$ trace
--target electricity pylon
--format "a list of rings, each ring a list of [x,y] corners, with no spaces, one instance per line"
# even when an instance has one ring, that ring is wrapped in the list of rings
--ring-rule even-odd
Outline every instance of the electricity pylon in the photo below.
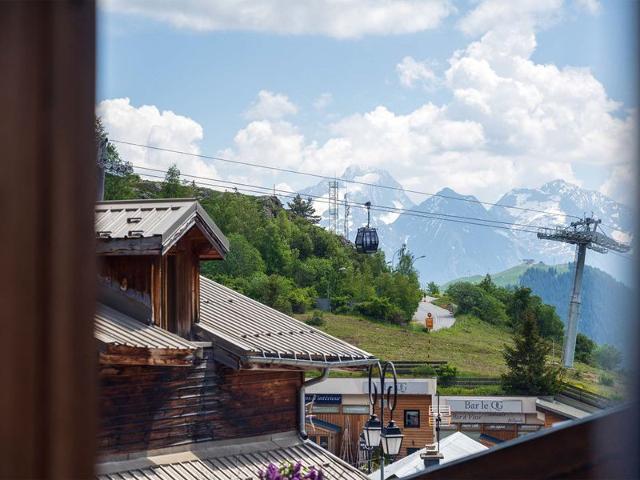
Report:
[[[335,180],[329,181],[329,230],[336,234],[338,233],[339,229],[339,212],[338,208],[339,182]]]
[[[108,142],[107,136],[102,138],[97,140],[97,154],[96,158],[97,170],[97,186],[96,195],[98,201],[102,201],[104,196],[104,189],[105,175],[106,173],[117,176],[124,176],[133,173],[132,163],[109,159],[107,154]]]
[[[603,254],[611,250],[619,252],[626,252],[630,250],[629,246],[621,243],[597,231],[598,226],[602,220],[586,217],[585,218],[571,223],[569,227],[541,228],[536,235],[540,239],[558,241],[576,245],[575,275],[570,302],[563,349],[563,363],[565,368],[573,368],[579,311],[581,302],[581,288],[587,248]]]

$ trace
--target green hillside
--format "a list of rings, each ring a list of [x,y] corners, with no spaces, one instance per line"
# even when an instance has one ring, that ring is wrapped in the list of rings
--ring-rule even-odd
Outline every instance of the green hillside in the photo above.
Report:
[[[414,360],[418,361],[445,360],[457,367],[460,373],[471,376],[496,376],[506,371],[501,351],[505,343],[511,343],[511,336],[506,328],[491,325],[472,316],[460,315],[452,328],[429,333],[424,332],[421,327],[414,325],[406,327],[368,320],[360,317],[324,314],[325,325],[320,328],[330,334],[340,338],[384,359],[391,360]]]
[[[385,360],[420,361],[430,361],[443,360],[456,367],[460,376],[480,376],[497,377],[506,370],[502,353],[503,345],[511,343],[511,335],[506,327],[491,325],[469,315],[459,315],[453,328],[428,333],[415,323],[404,327],[353,316],[324,314],[325,324],[317,328],[357,346]],[[574,371],[565,377],[565,381],[598,394],[610,397],[621,397],[624,391],[624,380],[621,375],[577,362]],[[600,384],[599,379],[604,373],[616,379],[612,387]],[[560,363],[560,348],[555,348],[554,363]],[[298,315],[298,319],[307,320],[311,315]]]
[[[492,279],[497,286],[505,287],[509,286],[520,285],[520,279],[528,270],[533,269],[544,271],[547,271],[553,268],[560,273],[565,273],[568,269],[568,264],[554,265],[547,265],[541,262],[537,263],[531,264],[521,264],[495,274],[491,275]],[[465,282],[478,283],[483,279],[485,275],[474,275],[472,276],[464,277],[447,282],[443,287],[445,288],[453,283],[460,282]]]
[[[579,331],[600,344],[607,343],[625,351],[626,347],[627,333],[631,327],[628,313],[632,308],[631,304],[633,297],[631,289],[603,271],[587,265],[584,274],[579,326]],[[540,296],[545,303],[554,306],[561,319],[566,322],[570,295],[573,282],[573,264],[548,265],[538,262],[537,264],[522,264],[492,275],[493,282],[499,286],[522,286],[530,288],[534,294]],[[454,280],[444,285],[443,290],[453,283],[462,282],[479,283],[485,275],[475,275]]]

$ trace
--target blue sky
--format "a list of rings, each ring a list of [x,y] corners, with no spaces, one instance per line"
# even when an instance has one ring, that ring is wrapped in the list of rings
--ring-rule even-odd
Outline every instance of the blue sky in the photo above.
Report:
[[[322,0],[307,2],[309,12],[296,12],[297,24],[282,32],[284,2],[265,0],[266,17],[243,18],[241,2],[217,2],[229,6],[207,8],[195,0],[182,3],[183,12],[169,2],[111,1],[101,3],[98,26],[98,106],[112,137],[203,153],[304,169],[324,174],[338,173],[350,163],[387,169],[405,186],[434,191],[446,186],[490,201],[514,186],[537,186],[558,176],[628,202],[631,157],[629,152],[637,102],[634,74],[636,58],[632,2],[624,0],[598,2],[594,0],[522,2],[513,9],[505,6],[514,2],[453,2],[434,0],[442,8],[434,14],[407,0],[412,18],[424,17],[424,24],[398,33],[393,23],[360,21],[356,10],[353,32],[340,27],[342,11],[333,18]],[[179,166],[185,171],[265,183],[280,183],[299,188],[310,182],[292,177],[278,177],[178,159]],[[137,164],[165,166],[174,159],[122,149]],[[364,8],[380,6],[378,0],[354,0]],[[580,125],[565,133],[570,118],[580,118]],[[411,69],[410,79],[402,82],[401,65]],[[581,67],[575,72],[564,72],[564,67]],[[535,78],[528,84],[527,68]],[[462,166],[468,172],[464,177],[458,174]],[[142,111],[144,105],[158,109]]]

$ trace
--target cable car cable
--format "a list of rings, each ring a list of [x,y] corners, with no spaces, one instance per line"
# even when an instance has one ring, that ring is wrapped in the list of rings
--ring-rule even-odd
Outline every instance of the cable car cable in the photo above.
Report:
[[[117,139],[109,139],[110,142],[126,145],[144,148],[171,153],[240,165],[305,176],[329,180],[335,179],[334,177],[291,169],[266,165],[262,165],[246,161],[236,160],[210,155],[199,154],[172,149],[143,144]],[[338,179],[341,181],[370,187],[386,189],[426,196],[445,198],[457,201],[461,201],[503,208],[540,213],[554,217],[569,217],[578,219],[582,217],[562,213],[522,207],[503,205],[497,203],[481,201],[476,199],[463,198],[446,195],[415,190],[354,180]]]

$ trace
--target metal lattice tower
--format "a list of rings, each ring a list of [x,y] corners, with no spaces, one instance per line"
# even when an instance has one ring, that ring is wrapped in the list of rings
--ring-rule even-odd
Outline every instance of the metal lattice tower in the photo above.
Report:
[[[343,224],[344,230],[343,234],[345,239],[349,239],[349,224],[350,206],[348,203],[348,196],[346,192],[345,191],[344,198],[344,220]]]
[[[336,234],[338,233],[339,229],[339,221],[338,200],[339,182],[336,180],[330,180],[329,183],[329,230]]]
[[[598,226],[602,221],[589,217],[572,223],[567,227],[543,228],[538,231],[537,238],[542,239],[562,242],[576,245],[575,273],[565,334],[563,352],[563,363],[566,368],[573,368],[578,320],[581,301],[581,288],[587,248],[603,254],[610,250],[618,252],[628,252],[631,248],[597,231]]]
[[[96,193],[98,201],[102,201],[104,197],[104,188],[105,174],[109,174],[119,176],[125,176],[133,173],[133,168],[131,162],[124,162],[114,161],[108,158],[107,154],[108,145],[108,141],[107,137],[98,140],[96,160],[97,170],[97,188]]]

